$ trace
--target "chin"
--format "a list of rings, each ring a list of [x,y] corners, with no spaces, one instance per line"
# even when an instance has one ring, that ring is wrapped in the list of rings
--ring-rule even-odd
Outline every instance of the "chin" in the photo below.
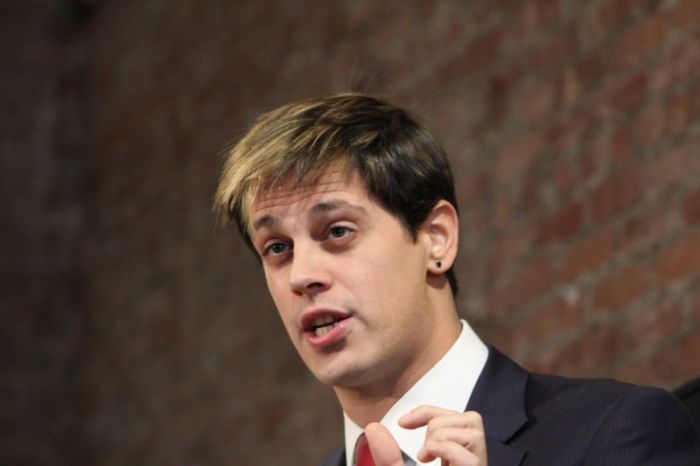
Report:
[[[316,379],[320,382],[325,385],[332,386],[342,386],[349,381],[347,380],[353,378],[348,376],[345,372],[335,372],[322,369],[320,370],[312,371],[312,372]]]
[[[315,370],[309,368],[315,377],[323,384],[335,387],[351,388],[362,385],[363,381],[368,371],[355,367],[330,367],[327,365],[326,367],[318,368]]]

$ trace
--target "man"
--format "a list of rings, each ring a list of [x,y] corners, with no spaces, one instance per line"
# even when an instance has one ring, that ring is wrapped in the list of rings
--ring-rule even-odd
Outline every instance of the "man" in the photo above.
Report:
[[[322,382],[332,386],[344,411],[346,445],[323,465],[364,465],[370,451],[376,466],[397,466],[406,464],[493,465],[700,465],[700,441],[682,404],[664,391],[605,381],[586,381],[530,374],[479,339],[465,321],[459,319],[454,299],[457,287],[453,269],[458,248],[458,216],[448,159],[433,137],[401,109],[366,95],[343,94],[287,105],[263,115],[228,155],[216,196],[216,207],[237,223],[244,238],[260,258],[270,292],[290,338],[309,370]]]

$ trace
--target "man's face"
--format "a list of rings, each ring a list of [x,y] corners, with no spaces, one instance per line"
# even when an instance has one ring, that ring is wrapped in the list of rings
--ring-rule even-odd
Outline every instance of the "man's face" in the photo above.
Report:
[[[431,331],[436,314],[429,306],[426,279],[430,237],[419,229],[416,242],[397,219],[369,196],[359,175],[330,170],[314,185],[300,185],[290,182],[260,194],[250,206],[251,239],[262,260],[268,287],[291,340],[307,366],[320,381],[338,387],[353,388],[372,387],[415,376],[426,369],[425,352],[440,336]]]

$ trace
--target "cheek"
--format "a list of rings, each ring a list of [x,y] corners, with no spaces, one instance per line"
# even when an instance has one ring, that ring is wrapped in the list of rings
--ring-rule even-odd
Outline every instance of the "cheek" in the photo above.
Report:
[[[289,296],[284,295],[285,291],[288,291],[288,286],[284,287],[285,280],[281,273],[269,273],[269,271],[265,270],[265,277],[268,290],[271,297],[285,325],[287,325],[289,311],[284,306],[286,303],[288,308],[290,301]]]
[[[355,272],[353,276],[358,277],[354,287],[367,297],[371,296],[376,300],[390,303],[403,304],[417,299],[424,289],[425,281],[425,270],[422,250],[414,244],[410,244],[392,247],[384,243],[381,249],[359,261],[354,265],[348,264],[348,270],[351,266]]]
[[[392,274],[400,282],[410,282],[414,284],[418,281],[423,283],[425,276],[425,254],[423,249],[418,243],[407,243],[391,249],[391,253],[387,255],[387,259],[385,264]]]

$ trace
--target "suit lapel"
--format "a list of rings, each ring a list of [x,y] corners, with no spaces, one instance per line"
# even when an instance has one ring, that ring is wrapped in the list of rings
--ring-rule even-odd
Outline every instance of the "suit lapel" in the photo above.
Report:
[[[490,464],[497,464],[501,466],[513,466],[520,465],[527,451],[508,445],[508,441],[518,432],[527,421],[527,414],[525,408],[525,393],[528,376],[527,372],[492,347],[490,347],[488,360],[478,380],[467,406],[467,410],[476,411],[481,414],[484,421],[487,440],[488,460]]]

